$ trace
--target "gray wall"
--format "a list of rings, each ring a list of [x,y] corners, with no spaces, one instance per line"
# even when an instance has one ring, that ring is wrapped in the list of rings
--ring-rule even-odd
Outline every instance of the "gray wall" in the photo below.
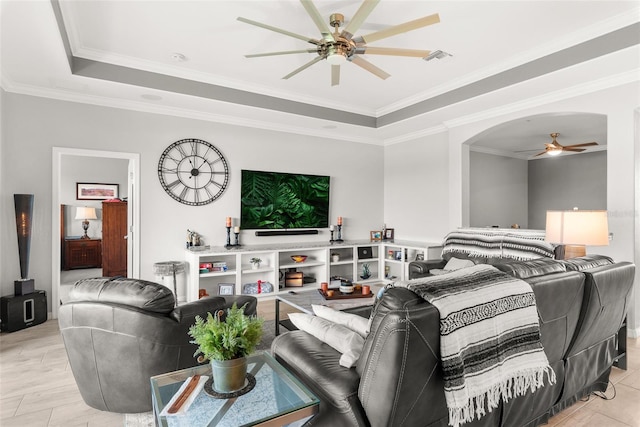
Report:
[[[582,153],[578,155],[555,157],[529,161],[529,228],[545,229],[546,210],[567,210],[576,207],[582,210],[607,209],[607,151],[602,151],[588,153]]]
[[[528,189],[527,162],[526,160],[470,151],[470,192],[469,196],[470,210],[470,226],[475,227],[498,226],[502,228],[507,228],[516,223],[522,228],[528,228]]]

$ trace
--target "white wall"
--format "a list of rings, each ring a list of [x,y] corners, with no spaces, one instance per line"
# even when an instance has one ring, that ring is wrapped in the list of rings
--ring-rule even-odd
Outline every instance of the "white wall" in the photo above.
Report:
[[[75,219],[76,207],[95,207],[98,220],[90,220],[88,232],[89,238],[102,238],[102,201],[86,200],[77,200],[76,187],[77,182],[91,183],[118,184],[120,198],[128,197],[127,179],[128,175],[128,160],[89,157],[81,156],[62,156],[60,172],[60,203],[66,205],[66,217],[65,226],[66,236],[79,236],[84,234],[81,221]]]
[[[395,238],[399,239],[423,241],[440,243],[448,229],[448,171],[447,164],[448,148],[446,135],[438,134],[410,142],[396,144],[385,147],[384,182],[384,219],[388,228],[394,228]]]
[[[528,185],[527,160],[518,159],[472,151],[470,155],[470,184],[469,188],[470,226],[477,227],[498,226],[502,228],[508,228],[517,223],[522,228],[528,228]]]
[[[51,291],[51,242],[52,237],[51,210],[52,147],[63,147],[140,153],[141,259],[141,279],[153,280],[153,262],[184,258],[184,244],[186,229],[193,229],[202,234],[207,244],[224,245],[226,237],[225,216],[238,218],[240,209],[240,170],[244,168],[331,175],[331,215],[333,222],[339,215],[344,217],[344,239],[368,239],[370,230],[378,229],[383,221],[383,147],[232,126],[210,122],[59,101],[4,92],[2,118],[4,135],[1,160],[2,192],[2,217],[13,218],[12,193],[35,193],[33,240],[31,251],[31,275],[36,281],[36,288]],[[230,184],[222,197],[211,204],[200,207],[185,206],[175,201],[164,192],[157,177],[157,161],[166,147],[177,140],[190,137],[203,139],[213,144],[225,155],[230,167]],[[19,270],[14,220],[2,220],[0,240],[5,242],[0,273],[0,290],[2,295],[13,294],[13,280],[19,277]],[[317,236],[256,237],[246,232],[241,235],[242,242],[267,244],[275,242],[308,240],[329,241],[329,232],[325,229]]]
[[[468,147],[464,143],[474,136],[496,125],[518,118],[539,114],[561,112],[587,112],[607,115],[608,130],[607,137],[607,208],[609,212],[609,229],[615,236],[609,247],[586,248],[589,253],[599,253],[611,256],[618,261],[640,261],[640,257],[634,253],[634,240],[640,239],[640,230],[634,230],[634,222],[639,213],[634,208],[634,131],[636,127],[634,112],[639,105],[640,82],[635,82],[557,101],[544,102],[539,99],[531,103],[532,107],[523,106],[506,113],[497,114],[492,117],[486,114],[477,119],[459,120],[460,126],[451,126],[440,134],[426,136],[419,140],[393,145],[386,148],[386,154],[407,147],[415,147],[419,156],[425,155],[428,146],[442,143],[443,139],[448,146],[448,153],[437,150],[428,152],[436,158],[430,159],[431,164],[446,165],[432,170],[422,167],[413,167],[402,173],[405,182],[422,182],[422,188],[413,187],[403,192],[402,203],[385,203],[385,218],[392,218],[408,229],[423,229],[425,218],[417,217],[415,211],[424,210],[425,203],[437,207],[437,214],[427,220],[432,228],[444,230],[437,238],[442,239],[447,230],[463,225],[468,225],[469,195]],[[640,334],[640,298],[637,297],[629,313],[629,322],[633,333]],[[408,157],[400,158],[386,155],[385,170],[403,169]],[[502,111],[510,111],[509,106],[503,106]],[[449,192],[438,191],[448,186]],[[448,224],[443,218],[449,218]],[[443,173],[448,176],[444,180]]]

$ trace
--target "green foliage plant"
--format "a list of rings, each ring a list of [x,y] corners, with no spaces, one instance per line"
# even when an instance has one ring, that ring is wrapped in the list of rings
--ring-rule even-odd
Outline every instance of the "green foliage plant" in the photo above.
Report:
[[[195,324],[190,326],[188,334],[194,339],[190,342],[199,346],[193,356],[198,356],[198,362],[214,360],[221,361],[234,359],[250,355],[261,340],[263,320],[255,316],[248,316],[243,313],[246,305],[240,308],[234,303],[232,307],[228,309],[226,319],[223,320],[209,312],[206,320],[199,316],[195,317]]]

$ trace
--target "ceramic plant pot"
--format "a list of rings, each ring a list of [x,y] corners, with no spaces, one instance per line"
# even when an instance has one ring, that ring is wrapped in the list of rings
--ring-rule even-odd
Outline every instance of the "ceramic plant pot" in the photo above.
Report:
[[[222,361],[211,361],[214,390],[220,393],[230,393],[242,389],[245,384],[247,369],[247,360],[245,356],[240,358]]]

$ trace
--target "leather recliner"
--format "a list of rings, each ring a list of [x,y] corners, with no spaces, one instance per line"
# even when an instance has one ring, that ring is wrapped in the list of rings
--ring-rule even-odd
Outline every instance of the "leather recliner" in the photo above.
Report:
[[[152,407],[150,377],[161,374],[197,365],[194,354],[198,346],[190,343],[191,338],[187,332],[197,316],[206,317],[207,313],[230,308],[234,302],[240,307],[246,304],[245,314],[256,315],[257,299],[251,296],[210,297],[175,307],[174,294],[163,285],[142,280],[123,278],[94,278],[77,281],[69,295],[69,302],[61,306],[59,312],[59,324],[72,371],[81,394],[86,404],[100,410],[121,413],[135,413],[151,411]]]

